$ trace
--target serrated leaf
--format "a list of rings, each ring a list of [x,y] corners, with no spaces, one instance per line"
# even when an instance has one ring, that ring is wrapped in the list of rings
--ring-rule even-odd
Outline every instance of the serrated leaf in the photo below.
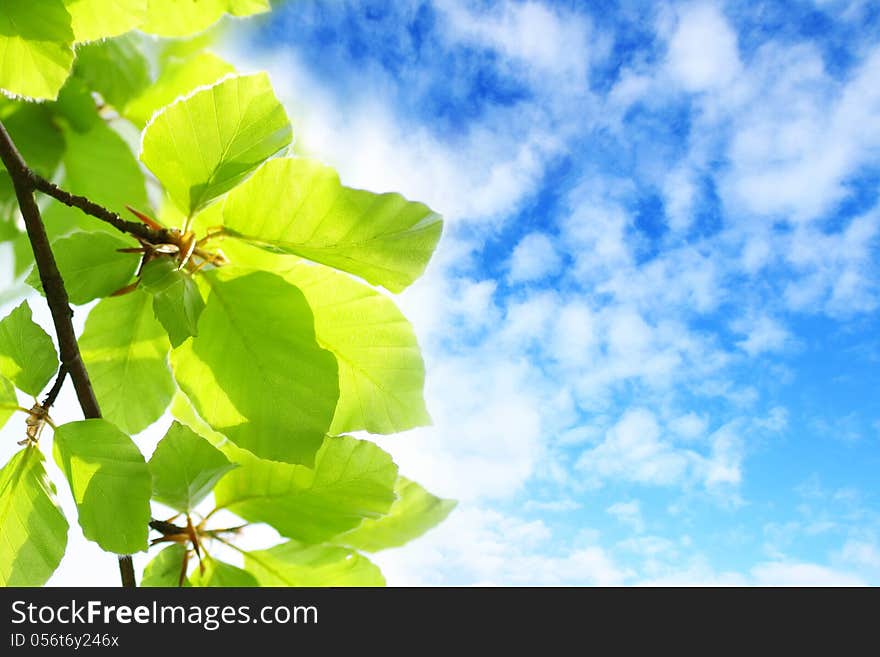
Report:
[[[147,0],[64,0],[71,17],[72,28],[77,42],[90,41],[117,36],[135,28],[143,21],[146,13]]]
[[[148,122],[155,112],[168,105],[180,97],[190,93],[197,87],[211,85],[234,70],[233,66],[214,54],[202,51],[184,60],[174,60],[165,64],[156,81],[125,106],[124,115],[137,126],[141,128]]]
[[[148,524],[150,519],[151,476],[144,458],[131,438],[104,419],[89,419],[58,426],[54,436],[54,457],[68,481],[78,510],[78,521],[86,538],[96,542],[102,549],[119,554],[130,554],[147,549]]]
[[[245,553],[245,568],[256,577],[261,586],[332,587],[378,587],[385,586],[385,580],[379,568],[362,555],[344,548],[327,546],[306,546],[294,541],[290,541],[266,550]]]
[[[186,549],[183,545],[175,543],[163,549],[145,567],[140,584],[141,587],[160,587],[165,588],[178,587]],[[183,587],[191,586],[188,580],[185,576],[183,580]]]
[[[163,328],[153,315],[150,296],[140,289],[131,293],[101,300],[90,313],[80,340],[80,349],[104,416],[129,434],[140,432],[161,417],[171,400],[175,388],[167,362],[170,346]]]
[[[49,381],[59,366],[58,356],[51,338],[42,328],[32,320],[32,313],[27,301],[24,301],[0,321],[0,374],[13,382],[17,388],[30,395],[37,396]]]
[[[197,33],[209,27],[227,13],[237,16],[245,16],[270,11],[269,0],[149,0],[147,18],[139,28],[145,32],[162,36],[183,36]]]
[[[237,445],[264,458],[310,465],[330,425],[338,397],[337,367],[335,357],[315,342],[313,315],[301,292],[278,276],[263,272],[243,273],[230,266],[203,274],[202,279],[210,289],[199,324],[199,334],[172,352],[172,364],[176,380],[202,418]]]
[[[19,404],[17,398],[14,387],[11,382],[4,377],[0,375],[0,430],[4,426],[9,419],[14,413]]]
[[[74,35],[71,25],[71,18],[62,0],[41,0],[38,8],[32,3],[19,0],[0,0],[0,88],[9,93],[32,99],[54,99],[69,74],[74,57],[73,47]]]
[[[76,76],[87,81],[91,90],[98,92],[106,103],[120,110],[151,84],[149,63],[143,52],[141,42],[132,35],[126,35],[113,39],[89,44],[78,48],[74,71]]]
[[[408,201],[398,194],[380,194],[344,187],[333,169],[315,161],[299,158],[280,158],[266,163],[248,180],[230,193],[223,206],[223,223],[229,233],[270,251],[292,254],[348,272],[394,292],[402,291],[422,274],[442,232],[442,219],[423,204]]]
[[[153,480],[153,499],[176,510],[186,513],[192,511],[198,503],[204,499],[223,475],[236,467],[226,457],[223,453],[214,447],[206,440],[182,424],[174,422],[158,445],[149,463],[150,470]]]
[[[195,568],[190,578],[190,584],[194,587],[243,587],[254,588],[260,586],[256,578],[250,573],[237,567],[210,557],[202,560],[203,569],[199,567]]]
[[[400,477],[395,488],[397,498],[387,515],[374,519],[367,519],[357,528],[337,538],[337,543],[368,552],[374,552],[403,545],[420,536],[443,521],[456,506],[456,501],[439,498],[431,494],[416,482]]]
[[[141,285],[153,296],[153,308],[156,317],[167,331],[172,347],[177,347],[190,337],[198,335],[198,321],[205,307],[205,303],[196,284],[188,273],[178,270],[174,262],[169,259],[164,258],[151,261],[145,266],[141,275]]]
[[[333,352],[338,359],[340,395],[330,432],[333,436],[362,429],[377,434],[391,434],[432,423],[423,398],[425,371],[417,340],[412,327],[390,298],[342,274],[327,268],[300,263],[291,267],[284,276],[302,290],[315,316],[315,329],[319,344]]]
[[[260,459],[243,454],[236,459],[240,466],[220,480],[215,490],[215,500],[218,507],[227,509],[252,522],[265,522],[287,537],[307,543],[318,543],[356,527],[364,518],[375,518],[387,513],[395,499],[394,486],[397,476],[397,467],[387,453],[373,443],[345,436],[327,438],[317,456],[314,469]]]
[[[42,586],[57,568],[66,549],[68,524],[55,497],[56,489],[46,474],[43,455],[36,446],[28,446],[14,455],[0,472],[0,566],[0,586]]]
[[[273,92],[267,75],[263,73],[249,76],[229,77],[206,89],[200,90],[179,100],[155,115],[145,128],[140,159],[156,176],[181,210],[189,216],[235,186],[267,159],[287,146],[291,140],[292,132],[286,113]]]
[[[59,271],[64,281],[71,303],[81,305],[98,298],[108,296],[130,282],[138,266],[138,258],[132,254],[120,253],[118,249],[131,248],[134,243],[104,232],[75,232],[69,236],[56,239],[52,244]],[[38,292],[43,292],[38,273],[34,267],[25,281]]]

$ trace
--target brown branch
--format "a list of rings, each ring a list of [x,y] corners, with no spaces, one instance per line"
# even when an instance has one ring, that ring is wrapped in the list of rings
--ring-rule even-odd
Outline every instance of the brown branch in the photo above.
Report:
[[[65,191],[53,183],[31,172],[30,177],[33,188],[54,198],[67,206],[76,208],[87,214],[110,224],[120,231],[152,244],[169,243],[169,232],[165,230],[155,230],[141,223],[125,220],[116,213],[98,204],[83,196],[79,196]]]
[[[72,379],[81,409],[86,418],[101,418],[101,412],[82,358],[71,319],[73,314],[66,289],[58,268],[34,195],[36,177],[24,161],[2,122],[0,122],[0,157],[10,176],[32,249],[42,285],[52,317],[58,341],[62,367]],[[135,587],[135,579],[131,557],[126,555],[119,555],[119,564],[123,587]]]
[[[66,367],[62,362],[52,387],[42,402],[42,407],[47,411],[53,406],[62,388],[68,372]]]

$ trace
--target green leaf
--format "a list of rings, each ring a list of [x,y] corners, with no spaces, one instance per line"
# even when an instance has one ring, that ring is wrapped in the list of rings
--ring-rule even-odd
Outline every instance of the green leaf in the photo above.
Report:
[[[121,296],[103,299],[91,310],[80,343],[81,352],[90,375],[95,392],[105,417],[128,433],[133,434],[140,432],[161,417],[171,400],[175,388],[167,362],[167,355],[170,348],[165,331],[153,315],[150,296],[141,289]]]
[[[330,425],[338,397],[337,360],[315,342],[313,315],[301,292],[278,276],[263,272],[244,273],[231,266],[203,274],[202,278],[211,289],[199,323],[199,334],[172,352],[172,364],[176,380],[202,418],[237,445],[265,458],[310,465]]]
[[[14,413],[19,404],[17,398],[14,387],[11,382],[4,377],[0,375],[0,428],[2,428]]]
[[[410,324],[388,297],[342,274],[327,268],[300,262],[290,267],[284,277],[303,292],[315,316],[315,330],[319,344],[333,352],[338,359],[340,396],[330,433],[335,435],[364,429],[375,434],[391,434],[432,423],[423,398],[425,371],[417,340]]]
[[[140,159],[156,175],[178,207],[190,215],[231,189],[252,172],[264,161],[290,144],[292,132],[286,113],[273,92],[267,74],[260,74],[227,78],[209,88],[200,90],[181,99],[154,115],[144,132]]]
[[[145,32],[162,36],[183,36],[197,33],[209,27],[227,12],[238,17],[270,11],[269,0],[149,0],[147,18],[139,28]]]
[[[332,587],[378,587],[385,586],[385,580],[379,568],[362,555],[344,548],[327,546],[305,546],[293,540],[266,550],[245,553],[245,568],[256,577],[261,586]]]
[[[307,543],[319,543],[355,527],[365,518],[375,518],[387,513],[395,499],[394,486],[397,476],[397,467],[387,453],[373,443],[348,437],[328,437],[317,456],[314,469],[260,459],[242,454],[236,461],[242,466],[222,478],[215,489],[215,499],[217,506],[231,511],[251,522],[265,522],[287,537]]]
[[[237,466],[229,462],[223,453],[214,447],[206,440],[178,422],[174,422],[158,445],[149,463],[153,481],[153,499],[180,512],[188,513],[209,494],[221,477]]]
[[[61,0],[41,0],[37,9],[32,2],[17,0],[0,0],[0,88],[8,93],[32,99],[54,99],[68,75],[74,58],[73,47],[74,35],[71,25],[71,17]]]
[[[53,107],[58,116],[63,117],[76,132],[86,132],[92,129],[97,122],[101,119],[96,108],[96,101],[91,92],[89,86],[84,79],[71,75],[59,93],[58,98]]]
[[[14,103],[3,116],[3,122],[22,156],[30,167],[45,177],[51,178],[57,169],[65,149],[65,142],[62,132],[56,124],[52,113],[44,104],[24,103]],[[4,165],[0,161],[0,170],[5,171]]]
[[[168,105],[181,96],[188,94],[198,87],[211,85],[234,70],[233,66],[212,53],[202,52],[183,60],[174,60],[166,64],[156,81],[125,106],[124,115],[141,129],[146,124],[156,111]]]
[[[140,583],[140,587],[160,587],[165,588],[178,587],[186,549],[183,545],[174,543],[170,545],[157,554],[146,566]],[[184,576],[183,581],[183,587],[192,586]]]
[[[29,445],[15,455],[0,472],[0,567],[0,586],[42,586],[57,568],[65,552],[67,541],[68,524],[55,498],[56,488],[48,478],[43,464],[44,458],[38,447]]]
[[[202,561],[203,570],[199,567],[195,568],[190,580],[191,585],[195,587],[247,587],[254,588],[260,586],[253,574],[234,566],[207,556]]]
[[[223,206],[223,221],[227,231],[233,235],[274,252],[293,254],[348,272],[396,293],[403,290],[422,274],[441,235],[442,219],[423,204],[408,201],[398,194],[377,194],[342,186],[335,171],[315,161],[297,158],[280,158],[269,162],[229,195]]]
[[[120,109],[149,86],[151,82],[149,64],[143,52],[141,42],[132,34],[113,39],[89,44],[78,48],[74,71],[75,75],[87,81],[91,89],[99,93],[106,103]]]
[[[51,338],[42,328],[32,320],[32,313],[27,301],[23,302],[0,321],[0,374],[12,381],[17,388],[30,395],[37,396],[49,381],[59,366],[58,356]]]
[[[398,497],[387,515],[376,519],[367,519],[357,528],[339,537],[336,542],[350,547],[368,552],[374,552],[403,545],[420,536],[443,521],[456,506],[456,501],[438,498],[413,481],[400,477],[395,488]]]
[[[141,277],[141,285],[153,296],[153,308],[156,317],[167,331],[172,347],[177,347],[190,337],[198,335],[198,322],[205,305],[197,285],[187,272],[178,270],[174,262],[169,259],[162,258],[151,261],[144,267]]]
[[[73,31],[77,42],[90,41],[116,36],[135,28],[144,20],[148,0],[65,0],[65,4],[71,16]]]
[[[138,266],[138,258],[131,254],[121,253],[117,250],[134,246],[131,242],[104,232],[76,232],[68,236],[55,240],[52,244],[58,267],[64,281],[71,302],[79,306],[98,298],[108,296],[130,282]],[[43,292],[38,273],[34,267],[25,281],[39,292]]]
[[[130,554],[147,549],[148,524],[150,520],[151,475],[142,455],[132,439],[108,421],[101,419],[90,419],[58,426],[54,438],[54,457],[68,480],[77,507],[79,523],[86,538],[96,542],[102,549],[119,554]]]

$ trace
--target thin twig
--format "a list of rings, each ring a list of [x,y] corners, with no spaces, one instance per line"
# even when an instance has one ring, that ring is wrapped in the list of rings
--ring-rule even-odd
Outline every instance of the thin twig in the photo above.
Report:
[[[101,412],[86,369],[81,356],[73,325],[69,298],[57,265],[34,195],[37,178],[24,161],[2,122],[0,120],[0,157],[11,179],[32,249],[42,285],[52,317],[56,332],[62,366],[71,377],[82,412],[86,418],[101,418]],[[135,578],[131,556],[119,554],[119,565],[123,587],[135,587]]]
[[[169,242],[169,232],[165,230],[156,230],[137,222],[126,220],[116,213],[98,204],[83,196],[73,194],[62,189],[53,183],[35,174],[31,174],[33,188],[54,198],[67,206],[76,208],[87,214],[103,221],[113,226],[118,230],[152,244],[160,244]]]
[[[67,375],[67,367],[62,363],[52,387],[47,394],[42,403],[43,408],[48,411],[54,404],[62,388]]]

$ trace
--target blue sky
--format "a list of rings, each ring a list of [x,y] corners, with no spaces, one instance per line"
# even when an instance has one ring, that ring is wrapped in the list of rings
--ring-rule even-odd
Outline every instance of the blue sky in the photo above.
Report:
[[[448,219],[444,241],[425,278],[401,298],[426,353],[433,427],[382,440],[408,474],[440,493],[461,500],[448,523],[411,546],[380,555],[391,584],[879,583],[880,579],[880,436],[878,308],[880,297],[880,6],[856,1],[745,3],[481,2],[442,0],[434,2],[290,2],[267,23],[239,35],[230,49],[242,68],[268,68],[295,118],[299,150],[336,165],[347,184],[379,191],[394,190],[430,204]]]

